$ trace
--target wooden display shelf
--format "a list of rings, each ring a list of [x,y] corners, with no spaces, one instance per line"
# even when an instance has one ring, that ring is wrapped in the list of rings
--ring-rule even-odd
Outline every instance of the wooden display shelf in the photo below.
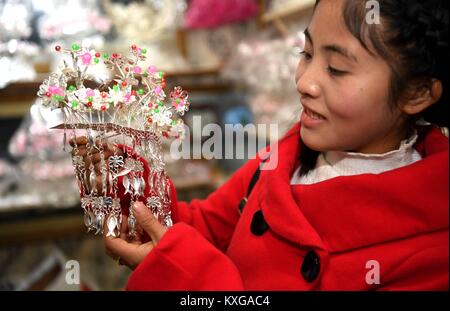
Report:
[[[304,11],[313,7],[316,1],[314,0],[297,0],[289,2],[286,6],[273,11],[264,12],[261,18],[264,23],[272,22]]]
[[[80,205],[74,207],[61,209],[40,207],[39,209],[29,209],[10,211],[9,212],[3,211],[0,214],[0,247],[4,246],[35,242],[41,242],[45,240],[55,240],[70,237],[75,237],[82,236],[86,231],[83,221],[83,216]]]
[[[301,14],[303,14],[314,7],[316,0],[292,0],[288,2],[283,6],[275,9],[267,9],[268,1],[266,0],[259,0],[260,12],[258,18],[258,23],[257,23],[260,28],[263,28],[268,25],[272,25],[279,33],[283,38],[287,38],[289,35],[289,30],[286,24],[286,20],[292,19]]]

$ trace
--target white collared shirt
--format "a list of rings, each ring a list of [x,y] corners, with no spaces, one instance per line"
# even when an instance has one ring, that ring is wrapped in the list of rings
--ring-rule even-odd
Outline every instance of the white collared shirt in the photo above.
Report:
[[[299,174],[300,166],[296,169],[291,179],[291,185],[306,184],[312,184],[336,177],[341,176],[349,176],[370,173],[377,174],[405,166],[420,160],[422,156],[413,148],[418,136],[416,131],[410,138],[402,141],[398,149],[382,154],[367,154],[351,152],[335,151],[330,151],[322,153],[318,156],[316,167],[306,174],[300,177]]]

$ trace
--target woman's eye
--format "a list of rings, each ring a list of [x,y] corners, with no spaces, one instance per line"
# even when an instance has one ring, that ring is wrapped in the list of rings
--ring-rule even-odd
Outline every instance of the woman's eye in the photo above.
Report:
[[[339,70],[330,66],[329,65],[327,69],[330,74],[336,76],[341,76],[346,74],[348,72],[340,70]]]
[[[309,55],[309,53],[305,51],[301,51],[300,54],[305,60],[310,60],[312,57],[310,53]]]

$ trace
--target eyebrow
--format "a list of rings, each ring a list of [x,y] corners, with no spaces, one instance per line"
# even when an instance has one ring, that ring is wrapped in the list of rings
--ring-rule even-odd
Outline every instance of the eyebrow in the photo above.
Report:
[[[345,48],[334,44],[330,44],[332,45],[327,45],[323,47],[322,46],[322,50],[329,52],[337,53],[357,63],[358,61],[355,55],[350,52]],[[304,32],[306,39],[310,41],[313,46],[313,41],[310,33],[307,27]]]
[[[322,49],[326,51],[331,52],[337,53],[343,56],[352,60],[357,63],[358,61],[356,57],[346,49],[337,45],[333,45],[335,44],[331,45],[328,45],[323,47]]]

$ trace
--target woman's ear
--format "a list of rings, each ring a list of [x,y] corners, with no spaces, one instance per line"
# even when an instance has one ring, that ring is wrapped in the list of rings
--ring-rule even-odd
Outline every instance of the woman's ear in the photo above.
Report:
[[[439,100],[442,95],[443,87],[441,81],[437,79],[432,79],[429,84],[416,89],[407,96],[404,99],[403,105],[401,105],[401,110],[405,113],[409,115],[414,115],[419,113],[423,111],[427,108],[432,105]]]

